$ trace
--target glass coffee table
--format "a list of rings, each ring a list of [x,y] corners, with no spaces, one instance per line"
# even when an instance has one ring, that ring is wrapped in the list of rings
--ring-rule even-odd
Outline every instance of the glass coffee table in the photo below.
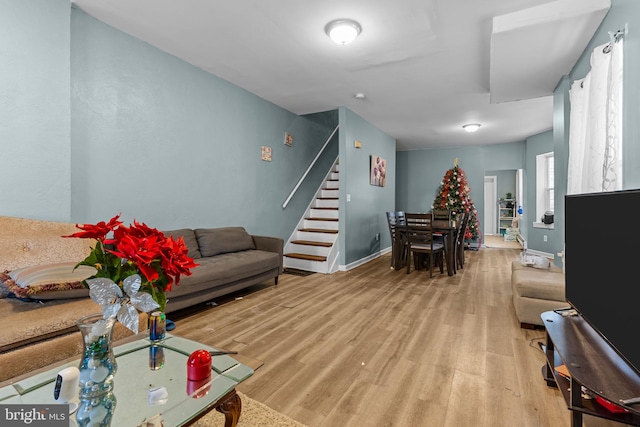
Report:
[[[236,386],[253,374],[254,370],[227,355],[213,356],[212,373],[210,379],[195,383],[187,380],[187,359],[192,352],[201,349],[212,351],[216,349],[194,341],[167,334],[166,338],[158,344],[143,338],[113,347],[118,367],[114,380],[114,395],[117,402],[110,426],[138,426],[150,420],[162,420],[163,426],[182,426],[190,424],[214,408],[225,415],[225,427],[235,426],[240,415],[241,401],[235,390]],[[79,365],[79,359],[57,366],[0,388],[0,405],[9,404],[56,404],[53,394],[57,373],[66,367]],[[72,414],[70,425],[74,426],[76,416]],[[71,402],[78,402],[76,397]]]

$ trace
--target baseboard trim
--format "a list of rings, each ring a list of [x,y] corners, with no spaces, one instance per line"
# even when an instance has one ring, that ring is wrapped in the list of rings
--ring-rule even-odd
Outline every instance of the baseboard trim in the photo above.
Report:
[[[526,252],[527,254],[531,254],[541,256],[547,258],[548,258],[553,261],[554,259],[554,255],[551,253],[544,252],[531,249],[527,249]]]
[[[365,264],[381,256],[391,252],[391,247],[388,247],[359,260],[358,260],[347,265],[339,265],[339,271],[348,271],[355,268]]]

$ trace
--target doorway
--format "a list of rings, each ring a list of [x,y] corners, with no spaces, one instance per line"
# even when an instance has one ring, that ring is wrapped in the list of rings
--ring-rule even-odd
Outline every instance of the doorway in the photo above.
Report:
[[[497,226],[497,176],[484,176],[484,227],[485,235],[495,235]]]

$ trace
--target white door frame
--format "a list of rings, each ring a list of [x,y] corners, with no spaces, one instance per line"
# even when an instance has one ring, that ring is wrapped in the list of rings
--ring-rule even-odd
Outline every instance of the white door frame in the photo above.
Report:
[[[484,235],[495,235],[497,227],[497,176],[484,176]]]

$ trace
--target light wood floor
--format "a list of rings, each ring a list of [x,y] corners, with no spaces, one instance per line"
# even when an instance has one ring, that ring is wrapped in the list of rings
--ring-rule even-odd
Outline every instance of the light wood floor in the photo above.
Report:
[[[510,263],[520,255],[518,249],[484,249],[466,252],[467,262],[465,268],[452,277],[435,272],[432,280],[425,271],[392,271],[388,254],[355,269],[330,275],[316,274],[306,277],[282,274],[276,287],[271,283],[235,299],[173,315],[178,327],[171,333],[220,348],[236,350],[241,354],[265,362],[254,375],[238,387],[239,391],[311,427],[346,426],[570,426],[569,412],[558,390],[547,387],[540,373],[545,358],[538,344],[544,337],[544,331],[520,329],[511,301]]]
[[[499,235],[483,235],[483,244],[488,248],[499,248],[518,249],[522,250],[522,245],[517,241],[505,241],[503,236]]]

